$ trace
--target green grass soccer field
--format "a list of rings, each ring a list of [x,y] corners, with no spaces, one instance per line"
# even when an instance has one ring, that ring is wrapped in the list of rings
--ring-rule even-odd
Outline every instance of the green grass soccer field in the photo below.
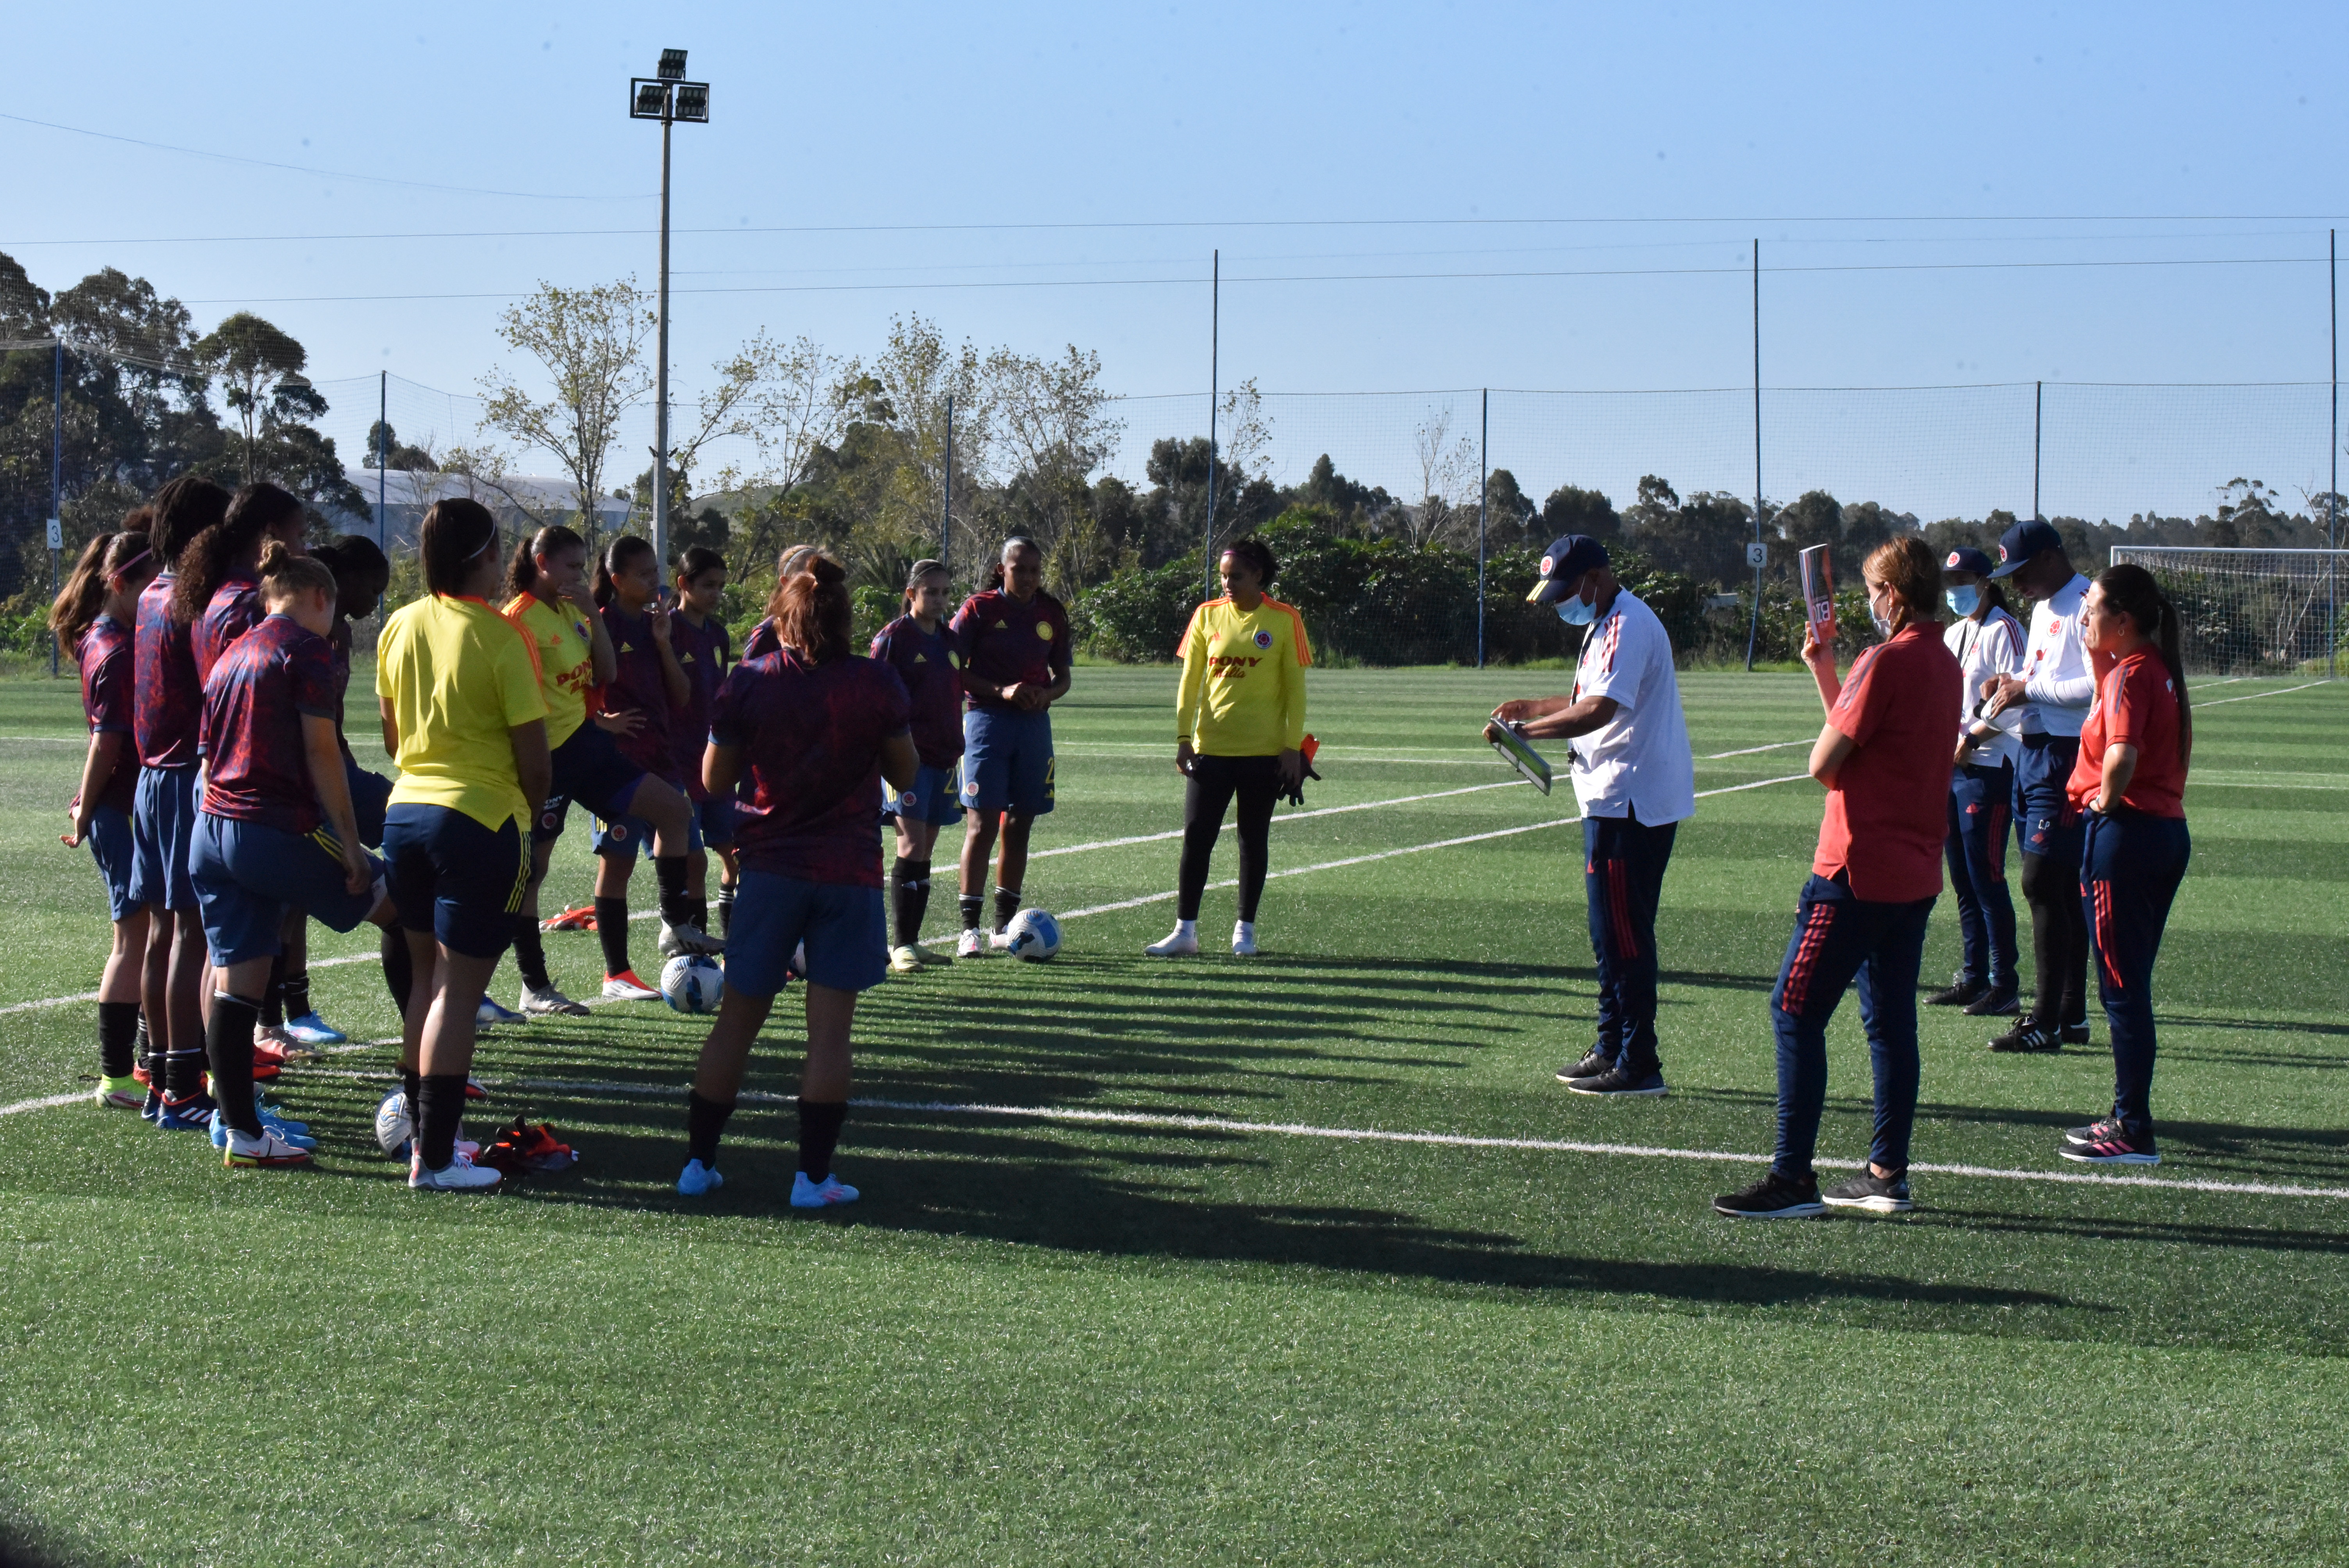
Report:
[[[1493,1561],[2198,1563],[2349,1561],[2349,966],[2344,965],[2349,686],[2247,681],[2201,687],[2190,816],[2196,851],[2158,966],[2160,1167],[2116,1176],[2057,1161],[2056,1137],[2108,1103],[2105,1042],[2050,1057],[1990,1056],[1982,1022],[1927,1012],[1914,1216],[1753,1225],[1717,1219],[1707,1200],[1756,1174],[1774,1128],[1768,997],[1821,810],[1802,763],[1820,713],[1803,676],[1690,674],[1683,685],[1703,799],[1679,838],[1661,923],[1667,1099],[1573,1098],[1551,1076],[1587,1047],[1592,983],[1572,800],[1519,785],[1475,736],[1492,702],[1556,689],[1560,673],[1317,672],[1311,694],[1326,780],[1277,819],[1257,960],[1141,958],[1170,923],[1180,784],[1171,764],[1172,670],[1083,668],[1057,714],[1060,810],[1039,825],[1027,898],[1065,916],[1065,949],[1047,965],[985,958],[887,982],[860,1009],[857,1094],[837,1166],[864,1202],[821,1218],[791,1212],[797,1006],[779,1006],[709,1201],[679,1200],[684,1087],[700,1029],[658,1005],[620,1005],[484,1038],[489,1118],[551,1119],[584,1156],[575,1171],[474,1200],[411,1194],[369,1130],[395,1053],[367,1044],[284,1075],[275,1096],[325,1139],[313,1171],[226,1172],[203,1141],[89,1105],[93,1006],[105,911],[88,859],[57,843],[81,751],[71,683],[0,684],[0,1521],[60,1560],[107,1563],[850,1563]],[[1868,1079],[1854,1002],[1835,1021],[1823,1158],[1865,1157]],[[316,971],[320,1010],[365,1042],[395,1028],[372,957]],[[549,937],[557,984],[594,993],[595,938]],[[565,838],[550,895],[585,895],[585,832]],[[1946,897],[1926,954],[1931,982],[1955,967]],[[1201,929],[1216,949],[1233,914],[1228,888],[1209,892]],[[373,951],[314,927],[314,963]]]

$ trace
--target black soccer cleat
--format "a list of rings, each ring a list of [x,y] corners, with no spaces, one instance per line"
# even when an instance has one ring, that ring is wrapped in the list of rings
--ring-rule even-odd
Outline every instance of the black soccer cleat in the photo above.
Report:
[[[2013,1029],[1990,1040],[1987,1048],[1995,1053],[2048,1054],[2060,1051],[2062,1042],[2056,1030],[2035,1023],[2026,1017]]]
[[[1561,1069],[1555,1075],[1559,1081],[1570,1084],[1578,1079],[1596,1078],[1608,1072],[1613,1067],[1613,1058],[1594,1047],[1585,1057],[1571,1066]]]
[[[1712,1205],[1715,1212],[1727,1217],[1753,1219],[1776,1219],[1811,1217],[1825,1213],[1825,1205],[1814,1173],[1795,1181],[1784,1178],[1773,1170],[1745,1190],[1715,1197]]]
[[[2077,1147],[2103,1141],[2124,1130],[2117,1118],[2105,1117],[2085,1126],[2068,1130],[2063,1137],[2067,1145]]]
[[[2059,1036],[2060,1043],[2067,1045],[2086,1045],[2091,1043],[2090,1025],[2084,1021],[2062,1026]]]
[[[1669,1092],[1660,1068],[1651,1068],[1636,1076],[1619,1068],[1611,1068],[1598,1076],[1572,1080],[1567,1085],[1570,1092],[1582,1095],[1618,1097],[1661,1097]]]
[[[1933,993],[1925,999],[1926,1005],[1932,1006],[1966,1006],[1988,993],[1989,988],[1985,983],[1960,974],[1946,989]]]
[[[2075,1144],[2067,1140],[2057,1150],[2061,1157],[2075,1162],[2107,1164],[2159,1164],[2160,1157],[2150,1130],[2133,1135],[2124,1128],[2115,1127],[2106,1136],[2089,1142]]]
[[[1866,1168],[1856,1175],[1820,1192],[1821,1201],[1829,1207],[1858,1209],[1872,1213],[1885,1214],[1911,1212],[1915,1207],[1904,1172],[1888,1179],[1878,1177]]]
[[[1993,985],[1985,989],[1978,998],[1964,1006],[1963,1013],[1970,1016],[2004,1016],[2017,1015],[2020,1010],[2019,997],[2015,987],[2011,983],[2004,985]]]

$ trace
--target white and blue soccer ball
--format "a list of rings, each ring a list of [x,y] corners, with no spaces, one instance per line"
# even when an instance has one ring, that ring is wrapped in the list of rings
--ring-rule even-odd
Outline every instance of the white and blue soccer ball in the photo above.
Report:
[[[1040,908],[1030,908],[1019,911],[1006,929],[1006,951],[1015,957],[1038,962],[1049,960],[1059,952],[1061,943],[1061,932],[1057,919],[1049,912]]]
[[[724,982],[723,969],[715,962],[703,954],[684,954],[669,959],[661,971],[659,988],[668,1006],[677,1012],[688,1015],[706,1015],[717,1012]]]
[[[407,1157],[414,1132],[412,1114],[403,1088],[394,1088],[379,1104],[375,1118],[375,1132],[380,1148],[387,1155],[396,1159]]]

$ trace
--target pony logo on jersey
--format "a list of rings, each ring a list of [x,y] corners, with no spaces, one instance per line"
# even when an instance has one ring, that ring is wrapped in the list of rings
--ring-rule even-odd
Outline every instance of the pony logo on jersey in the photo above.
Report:
[[[1270,650],[1274,642],[1273,634],[1267,629],[1258,629],[1254,633],[1252,640],[1260,650]]]

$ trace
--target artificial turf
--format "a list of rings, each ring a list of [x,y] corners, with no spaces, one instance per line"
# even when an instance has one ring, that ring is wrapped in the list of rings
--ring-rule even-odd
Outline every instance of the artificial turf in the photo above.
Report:
[[[409,1193],[368,1130],[391,1052],[369,1047],[285,1074],[277,1097],[326,1138],[316,1171],[229,1173],[198,1140],[80,1102],[0,1116],[0,1517],[66,1561],[167,1563],[1365,1561],[2200,1563],[2349,1560],[2349,1199],[1921,1172],[1914,1217],[1761,1225],[1720,1221],[1706,1205],[1759,1162],[1334,1139],[1224,1125],[1425,1132],[1759,1155],[1771,1142],[1773,1067],[1765,1004],[1816,828],[1819,791],[1801,779],[1708,797],[1680,835],[1660,927],[1668,1099],[1617,1103],[1569,1097],[1550,1075],[1588,1046],[1591,981],[1575,829],[1571,801],[1516,785],[1277,823],[1275,872],[1352,860],[1270,883],[1256,961],[1141,959],[1173,915],[1169,901],[1078,915],[1050,965],[972,960],[880,986],[859,1011],[858,1094],[838,1165],[865,1201],[823,1218],[791,1212],[792,1010],[781,1006],[706,1202],[675,1195],[694,1024],[647,1004],[492,1035],[479,1058],[495,1114],[552,1119],[585,1156],[575,1171],[474,1200]],[[2196,850],[2158,969],[2160,1180],[2349,1189],[2349,985],[2339,945],[2349,834],[2340,763],[2349,688],[2279,680],[2204,687],[2189,813]],[[1168,670],[1085,668],[1057,714],[1060,807],[1040,828],[1030,902],[1076,913],[1168,890],[1173,840],[1078,848],[1176,827]],[[69,685],[0,683],[0,1007],[90,989],[105,946],[96,874],[55,841],[80,752]],[[1504,784],[1475,721],[1498,697],[1553,690],[1557,673],[1319,671],[1311,693],[1324,758],[1307,810]],[[1919,1161],[2068,1175],[2054,1140],[2109,1098],[2103,1048],[1992,1057],[1982,1022],[1927,1011]],[[1819,711],[1802,676],[1690,674],[1683,687],[1700,755],[1808,739]],[[0,1108],[69,1091],[96,1067],[90,1005],[0,1012]],[[1834,1026],[1823,1156],[1865,1156],[1866,1055],[1849,1004]],[[364,1040],[394,1027],[378,975],[364,962],[316,972],[320,1009]],[[1701,791],[1798,773],[1800,745],[1700,761]],[[1076,1123],[977,1107],[1162,1112],[1200,1124]],[[550,937],[557,983],[592,992],[594,937]],[[585,833],[572,834],[553,887],[585,895]],[[1927,951],[1930,980],[1955,964],[1946,900]],[[368,950],[314,927],[314,960]],[[1201,921],[1212,950],[1232,912],[1220,890]]]

